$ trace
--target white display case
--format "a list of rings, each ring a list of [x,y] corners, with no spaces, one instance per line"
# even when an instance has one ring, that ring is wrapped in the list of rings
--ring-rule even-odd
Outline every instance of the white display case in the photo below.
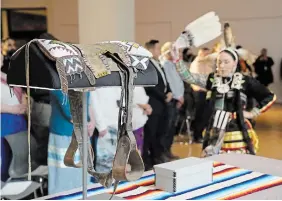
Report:
[[[157,188],[171,193],[179,192],[197,187],[211,183],[213,180],[213,161],[192,157],[187,158],[174,161],[157,165],[154,166],[155,174],[156,174],[155,179],[155,184]]]

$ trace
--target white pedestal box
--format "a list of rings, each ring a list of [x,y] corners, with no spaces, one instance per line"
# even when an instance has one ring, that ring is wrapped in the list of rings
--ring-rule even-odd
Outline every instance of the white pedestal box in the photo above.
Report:
[[[155,179],[155,184],[157,188],[171,193],[179,192],[211,183],[213,179],[213,161],[192,157],[188,158],[161,164],[153,166],[156,174]]]

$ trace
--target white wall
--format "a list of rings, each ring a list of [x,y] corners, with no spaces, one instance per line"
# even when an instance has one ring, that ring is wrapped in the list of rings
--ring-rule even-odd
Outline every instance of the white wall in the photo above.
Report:
[[[264,47],[268,49],[269,55],[273,57],[275,64],[273,70],[275,82],[270,87],[277,95],[279,102],[282,102],[282,82],[279,77],[280,71],[280,62],[282,58],[282,0],[211,0],[135,0],[136,24],[136,41],[143,44],[148,40],[153,38],[158,39],[162,42],[171,41],[176,39],[186,25],[193,20],[209,11],[215,11],[220,17],[222,22],[229,21],[236,37],[236,42],[255,53],[259,53],[260,49]],[[210,47],[216,42],[216,40],[205,45]]]
[[[79,0],[78,3],[79,37],[79,43],[93,43],[110,40],[118,40],[135,41],[135,13],[134,8],[135,0]]]

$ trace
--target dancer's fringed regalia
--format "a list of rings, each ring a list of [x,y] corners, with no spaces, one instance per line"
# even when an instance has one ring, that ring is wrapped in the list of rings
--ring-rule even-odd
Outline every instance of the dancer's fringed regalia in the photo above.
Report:
[[[213,109],[213,114],[210,119],[209,124],[206,130],[203,147],[203,156],[207,156],[227,152],[245,153],[254,154],[258,151],[258,139],[251,125],[247,119],[255,118],[260,114],[266,111],[276,101],[276,96],[254,78],[241,74],[240,69],[238,64],[239,58],[238,54],[231,48],[226,48],[220,52],[217,58],[217,71],[207,76],[205,75],[191,73],[182,60],[178,61],[178,71],[185,82],[198,85],[205,88],[209,91],[210,103]],[[247,102],[247,98],[253,98],[259,103],[249,112],[244,111]]]

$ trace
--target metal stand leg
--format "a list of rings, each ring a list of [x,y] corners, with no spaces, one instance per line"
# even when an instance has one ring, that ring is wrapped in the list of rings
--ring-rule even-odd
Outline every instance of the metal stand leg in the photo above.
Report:
[[[87,173],[88,175],[87,168],[88,168],[87,161],[88,152],[87,147],[88,147],[87,143],[88,139],[87,126],[87,94],[86,92],[82,92],[83,99],[83,149],[83,161],[82,159],[83,167],[83,200],[86,200],[87,198]]]
[[[181,123],[180,129],[178,133],[178,136],[182,135],[182,130],[185,122],[183,120]]]
[[[189,116],[187,116],[186,121],[187,130],[188,136],[188,140],[189,144],[192,144],[193,142],[193,138],[192,133],[190,128],[190,124],[191,120],[190,122],[191,117]]]

